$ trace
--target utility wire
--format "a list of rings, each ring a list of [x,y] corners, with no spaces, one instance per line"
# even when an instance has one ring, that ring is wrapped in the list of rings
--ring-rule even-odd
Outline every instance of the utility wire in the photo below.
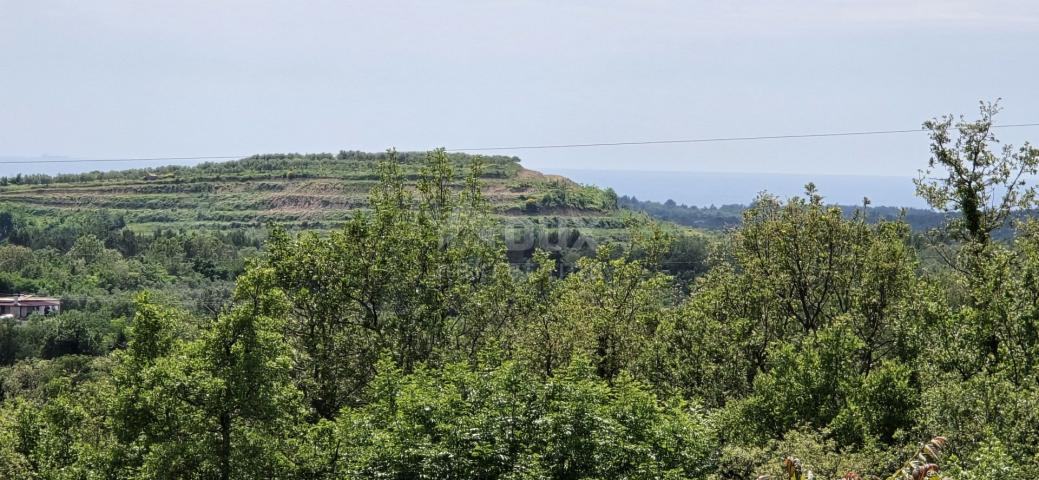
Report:
[[[906,129],[795,134],[751,136],[717,137],[686,139],[676,139],[583,143],[476,147],[458,148],[449,148],[444,150],[451,152],[526,150],[581,148],[650,145],[707,143],[796,139],[886,135],[920,133],[925,130],[919,129]],[[0,164],[35,164],[58,163],[115,162],[136,162],[190,160],[221,160],[246,158],[252,155],[220,155],[213,156],[153,157],[123,158],[65,159],[9,160],[0,160]],[[990,128],[1039,127],[1039,122],[994,125]]]
[[[689,139],[655,140],[568,144],[532,145],[459,148],[446,149],[451,152],[470,151],[519,150],[601,147],[622,146],[669,144],[679,144],[725,142],[812,138],[862,136],[919,133],[925,130],[919,129],[861,131],[776,135],[731,137],[720,137]],[[994,125],[990,128],[1001,128],[1032,127],[1039,126],[1039,122],[1029,123]]]

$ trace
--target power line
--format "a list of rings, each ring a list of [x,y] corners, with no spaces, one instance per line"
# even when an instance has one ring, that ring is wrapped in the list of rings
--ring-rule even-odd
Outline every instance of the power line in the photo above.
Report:
[[[894,129],[889,130],[855,131],[773,135],[717,137],[681,139],[647,140],[583,143],[499,146],[455,148],[444,149],[449,152],[461,152],[552,149],[585,148],[648,145],[681,144],[751,141],[861,136],[869,136],[922,133],[924,129]],[[136,162],[194,160],[222,160],[246,158],[252,155],[219,155],[217,156],[145,157],[127,158],[63,159],[13,160],[0,160],[0,164],[36,164],[59,163],[116,162]],[[1039,127],[1039,122],[994,125],[990,128]]]
[[[858,131],[776,135],[729,137],[718,137],[687,139],[656,140],[610,142],[570,144],[530,145],[484,147],[446,149],[451,152],[470,151],[489,151],[578,148],[647,145],[704,143],[793,139],[835,137],[864,136],[915,133],[922,133],[924,129],[901,129],[895,130]],[[1039,122],[1029,123],[994,125],[990,128],[1001,128],[1032,127],[1039,126]]]

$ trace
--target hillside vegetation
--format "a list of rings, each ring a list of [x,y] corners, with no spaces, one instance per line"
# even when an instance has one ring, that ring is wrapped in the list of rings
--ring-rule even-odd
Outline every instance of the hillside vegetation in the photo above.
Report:
[[[77,174],[20,176],[0,179],[0,204],[40,217],[52,217],[84,209],[105,210],[140,232],[163,228],[197,228],[222,230],[230,228],[264,227],[270,221],[292,228],[331,229],[344,223],[354,209],[366,208],[368,191],[379,182],[378,164],[387,158],[387,153],[341,152],[337,154],[265,154],[229,162]],[[517,157],[479,157],[483,165],[480,179],[493,212],[508,224],[537,224],[562,227],[614,230],[624,228],[617,215],[616,195],[607,190],[581,186],[561,176],[548,176],[520,167]],[[426,153],[395,153],[408,182],[418,178]],[[446,155],[455,168],[464,171],[475,157],[455,153]]]
[[[604,242],[563,269],[556,252],[534,249],[527,262],[515,262],[497,230],[510,210],[488,200],[479,163],[460,164],[440,150],[429,153],[418,167],[387,156],[374,167],[379,176],[364,205],[333,230],[295,229],[274,225],[260,246],[210,251],[241,239],[197,232],[150,234],[140,254],[125,256],[127,227],[94,230],[107,216],[86,223],[71,247],[0,244],[8,281],[38,281],[64,288],[137,292],[131,302],[74,304],[57,315],[0,319],[0,478],[23,479],[518,479],[682,479],[887,480],[1037,478],[1039,469],[1039,222],[1011,215],[1035,207],[1037,190],[1018,181],[1039,171],[1039,149],[1026,145],[1018,150],[992,148],[992,105],[984,105],[980,121],[955,123],[950,117],[929,121],[933,157],[917,188],[932,207],[950,214],[940,236],[925,240],[936,258],[928,263],[904,219],[868,221],[867,214],[826,205],[814,187],[787,201],[763,194],[742,213],[740,226],[711,239],[709,262],[686,277],[668,269],[696,250],[665,225],[630,218],[624,242]],[[23,218],[9,217],[9,239],[27,239]],[[191,290],[215,304],[177,301],[171,292]],[[225,271],[221,257],[239,258],[241,266]],[[1015,231],[1009,242],[992,235],[1004,227]],[[77,223],[54,230],[71,235]]]

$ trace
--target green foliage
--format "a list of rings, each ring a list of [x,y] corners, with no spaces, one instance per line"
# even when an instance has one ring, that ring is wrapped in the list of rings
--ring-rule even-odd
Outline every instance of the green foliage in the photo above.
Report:
[[[752,393],[741,410],[748,420],[760,430],[763,439],[777,436],[803,422],[813,423],[818,427],[826,426],[840,413],[847,403],[847,396],[858,387],[859,376],[854,366],[855,358],[846,354],[856,350],[860,345],[857,338],[849,333],[846,329],[839,326],[825,329],[796,347],[791,344],[782,345],[769,352],[769,370],[755,378]]]
[[[571,209],[608,211],[615,210],[619,207],[618,198],[615,192],[611,189],[604,190],[590,186],[581,186],[565,180],[550,180],[543,183],[543,193],[538,197],[530,197],[525,204],[525,210],[529,213]]]
[[[892,360],[887,360],[877,368],[873,370],[865,377],[861,386],[851,395],[849,408],[859,417],[866,434],[873,436],[888,444],[892,443],[899,431],[905,431],[913,426],[919,401],[918,396],[918,388],[912,384],[912,372],[909,367]]]
[[[163,170],[138,181],[124,174],[18,178],[0,190],[7,199],[53,201],[57,184],[129,189],[148,198],[111,198],[175,220],[195,207],[184,195],[235,194],[223,182],[241,182],[239,205],[270,209],[294,205],[297,181],[369,196],[335,218],[337,227],[295,232],[292,226],[272,226],[266,245],[258,231],[134,230],[119,213],[65,211],[59,222],[23,205],[0,213],[0,285],[63,296],[62,314],[0,320],[0,478],[50,479],[447,478],[527,479],[652,478],[925,479],[948,473],[960,478],[1035,477],[1039,454],[1039,225],[1020,221],[1014,240],[923,245],[902,218],[873,222],[868,213],[828,206],[810,184],[804,197],[783,201],[764,195],[742,213],[742,226],[725,235],[703,236],[613,212],[617,195],[520,170],[513,159],[480,159],[438,150],[426,154],[271,155],[228,164]],[[514,216],[523,201],[552,217],[525,217],[515,230],[533,229],[553,246],[504,251],[508,236],[496,230],[503,209]],[[999,184],[1008,162],[991,156],[983,130],[959,147],[997,170],[979,184]],[[588,231],[621,229],[627,232],[593,248],[581,240]],[[577,210],[603,214],[575,220]],[[923,445],[913,441],[946,434]]]
[[[1026,143],[1016,151],[1010,145],[997,149],[998,141],[992,132],[993,119],[1000,109],[997,103],[982,102],[979,109],[980,117],[977,121],[968,122],[961,118],[958,122],[950,115],[924,122],[924,126],[930,133],[932,154],[928,166],[916,181],[917,193],[935,209],[943,211],[956,211],[961,215],[948,223],[948,231],[955,238],[969,244],[986,245],[991,238],[992,232],[1001,227],[1015,210],[1032,208],[1035,204],[1036,192],[1034,187],[1026,187],[1026,178],[1039,172],[1039,150]],[[934,170],[944,170],[945,177],[932,178]],[[955,139],[950,130],[956,127]]]
[[[291,470],[282,432],[293,427],[299,415],[298,392],[291,384],[289,352],[282,336],[280,320],[287,308],[285,296],[272,287],[273,273],[268,269],[257,268],[239,279],[233,308],[221,315],[194,340],[177,340],[171,346],[158,341],[170,337],[175,315],[158,309],[143,298],[129,340],[129,348],[114,378],[117,389],[113,404],[114,432],[121,445],[117,458],[118,468],[138,471],[147,478],[177,478],[200,475],[207,478],[253,478],[271,475],[277,477]]]
[[[656,219],[705,230],[716,231],[726,231],[738,227],[742,221],[742,214],[750,206],[741,204],[733,204],[718,206],[714,205],[703,207],[692,205],[679,204],[672,200],[661,202],[640,199],[623,195],[618,200],[619,208],[643,212]],[[948,213],[935,211],[931,209],[862,205],[841,205],[839,207],[847,218],[861,213],[871,223],[902,220],[911,226],[914,231],[924,232],[941,227],[950,217]],[[1006,236],[1003,231],[1001,236]]]
[[[486,205],[476,184],[480,165],[475,163],[466,182],[471,186],[456,193],[449,187],[455,176],[445,152],[430,153],[416,199],[404,186],[401,167],[392,156],[381,167],[384,182],[371,193],[372,212],[358,212],[344,227],[325,238],[305,233],[294,240],[281,230],[273,233],[269,260],[277,285],[288,294],[294,307],[287,332],[292,343],[302,355],[296,369],[307,382],[310,402],[318,416],[331,419],[342,406],[360,401],[360,395],[373,373],[373,364],[381,352],[387,352],[408,372],[423,362],[435,365],[460,353],[471,360],[498,332],[511,313],[511,298],[498,292],[510,288],[512,277],[497,245],[483,236],[486,227],[480,216]],[[471,299],[484,299],[487,303],[472,305]]]
[[[748,445],[732,442],[722,448],[717,472],[709,478],[758,478],[763,477],[788,479],[799,470],[802,478],[835,479],[884,478],[898,467],[901,458],[913,454],[909,449],[876,445],[867,445],[857,449],[851,449],[835,441],[828,430],[819,430],[802,425],[760,445]]]
[[[491,369],[472,370],[458,364],[436,371],[422,369],[408,376],[384,363],[379,376],[373,382],[372,403],[360,409],[345,411],[338,424],[352,447],[347,453],[349,478],[623,478],[696,478],[713,468],[713,437],[708,422],[695,410],[681,404],[665,405],[627,378],[612,386],[597,377],[588,362],[577,361],[544,384],[509,362]]]
[[[967,459],[956,459],[951,471],[954,478],[966,480],[985,480],[993,478],[1029,478],[1037,475],[1036,458],[1020,460],[1011,455],[1006,446],[997,438],[988,438]]]
[[[104,355],[117,346],[121,338],[123,323],[121,318],[110,319],[110,311],[100,311],[93,313],[84,311],[70,310],[57,315],[45,316],[35,314],[22,321],[14,318],[0,319],[0,344],[5,346],[0,359],[0,365],[9,365],[20,359],[31,358],[51,359],[67,355]]]

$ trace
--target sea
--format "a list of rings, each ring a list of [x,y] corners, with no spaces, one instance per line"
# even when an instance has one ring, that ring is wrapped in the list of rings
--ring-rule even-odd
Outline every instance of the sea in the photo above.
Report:
[[[912,177],[843,175],[697,172],[676,171],[540,169],[545,173],[562,175],[582,184],[613,188],[620,195],[634,196],[639,199],[663,202],[671,200],[679,204],[702,207],[749,203],[763,191],[784,199],[794,196],[803,196],[807,184],[812,182],[827,203],[846,205],[861,205],[865,197],[875,206],[927,208],[926,203],[916,195]]]

